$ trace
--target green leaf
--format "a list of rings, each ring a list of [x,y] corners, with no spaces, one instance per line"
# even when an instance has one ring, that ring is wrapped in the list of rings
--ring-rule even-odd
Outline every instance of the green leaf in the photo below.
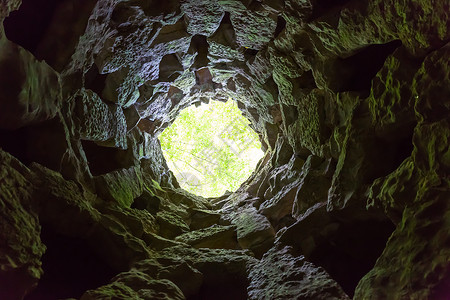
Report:
[[[242,114],[235,101],[230,99],[225,103],[211,100],[209,105],[204,104],[199,107],[192,106],[182,110],[172,125],[165,129],[159,138],[163,152],[169,166],[177,178],[182,188],[192,193],[208,197],[221,196],[226,190],[234,191],[250,176],[263,154],[258,136],[249,126],[249,122]]]

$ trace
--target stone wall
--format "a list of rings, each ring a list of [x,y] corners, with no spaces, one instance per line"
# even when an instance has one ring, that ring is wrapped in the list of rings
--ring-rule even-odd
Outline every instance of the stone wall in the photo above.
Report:
[[[450,147],[450,10],[447,1],[315,0],[198,0],[168,1],[121,0],[0,0],[0,299],[385,299],[448,299],[450,287]],[[251,177],[235,192],[208,200],[182,191],[166,164],[157,137],[185,107],[214,99],[224,101],[233,97],[260,137],[266,154]]]

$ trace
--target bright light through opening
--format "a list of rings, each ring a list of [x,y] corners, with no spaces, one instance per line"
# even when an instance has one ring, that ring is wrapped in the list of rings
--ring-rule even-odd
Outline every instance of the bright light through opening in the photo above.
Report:
[[[219,197],[227,191],[235,191],[251,174],[255,169],[257,162],[262,158],[263,154],[258,136],[249,126],[249,121],[242,114],[235,101],[230,99],[225,103],[211,100],[209,104],[203,104],[199,107],[191,106],[181,111],[174,123],[160,134],[159,138],[163,152],[169,166],[182,188],[192,193],[206,197]]]

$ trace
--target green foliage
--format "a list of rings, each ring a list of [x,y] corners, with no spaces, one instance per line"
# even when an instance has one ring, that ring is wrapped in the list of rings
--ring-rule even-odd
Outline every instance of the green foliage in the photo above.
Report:
[[[190,192],[207,197],[214,197],[222,195],[226,190],[235,191],[251,174],[259,160],[263,155],[257,134],[248,126],[249,122],[241,113],[235,101],[230,99],[225,103],[211,100],[209,105],[204,104],[197,108],[193,105],[181,111],[175,122],[162,133],[159,137],[164,155],[170,168],[174,173],[182,188]]]

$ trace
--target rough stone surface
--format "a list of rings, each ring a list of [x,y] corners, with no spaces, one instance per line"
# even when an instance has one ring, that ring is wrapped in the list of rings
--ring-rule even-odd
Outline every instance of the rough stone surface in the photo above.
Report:
[[[95,141],[105,141],[112,140],[112,144],[117,147],[123,148],[127,148],[126,135],[127,127],[125,117],[123,111],[120,107],[113,105],[109,105],[103,102],[96,94],[89,90],[85,90],[76,95],[74,101],[75,103],[76,119],[79,123],[80,138]]]
[[[84,300],[103,299],[140,299],[144,300],[157,299],[174,299],[178,300],[185,299],[184,295],[174,283],[166,279],[156,280],[144,273],[136,271],[130,271],[128,272],[121,273],[114,278],[112,283],[108,285],[100,287],[97,289],[88,291],[80,298]]]
[[[308,209],[318,203],[325,202],[327,199],[328,191],[331,184],[330,175],[332,168],[330,161],[322,161],[316,157],[310,155],[303,166],[301,180],[297,189],[295,199],[295,203],[293,204],[292,215],[295,217],[301,216]]]
[[[0,184],[0,229],[1,227],[0,250],[1,255],[0,264],[0,280],[2,284],[0,288],[0,296],[5,299],[20,299],[36,285],[43,272],[41,265],[41,258],[46,248],[39,237],[41,229],[36,211],[36,207],[31,203],[32,195],[32,188],[27,178],[30,172],[25,166],[5,152],[0,149],[0,163],[1,167]]]
[[[133,201],[133,199],[141,195],[144,187],[142,171],[136,167],[131,167],[127,169],[122,169],[105,174],[95,178],[95,183],[99,194],[106,200],[111,200],[117,202],[120,206],[129,207]]]
[[[238,249],[239,247],[236,238],[237,238],[236,233],[234,226],[227,226],[213,225],[213,226],[203,229],[192,231],[181,235],[175,238],[176,241],[182,242],[190,245],[196,248],[207,248],[230,249]]]
[[[449,299],[449,271],[450,69],[450,32],[448,0],[295,1],[183,0],[154,1],[134,0],[66,0],[62,1],[0,0],[0,299],[322,299]],[[157,136],[173,122],[183,108],[213,99],[226,100],[231,96],[258,134],[265,154],[252,176],[237,190],[210,200],[182,191],[164,158]]]

